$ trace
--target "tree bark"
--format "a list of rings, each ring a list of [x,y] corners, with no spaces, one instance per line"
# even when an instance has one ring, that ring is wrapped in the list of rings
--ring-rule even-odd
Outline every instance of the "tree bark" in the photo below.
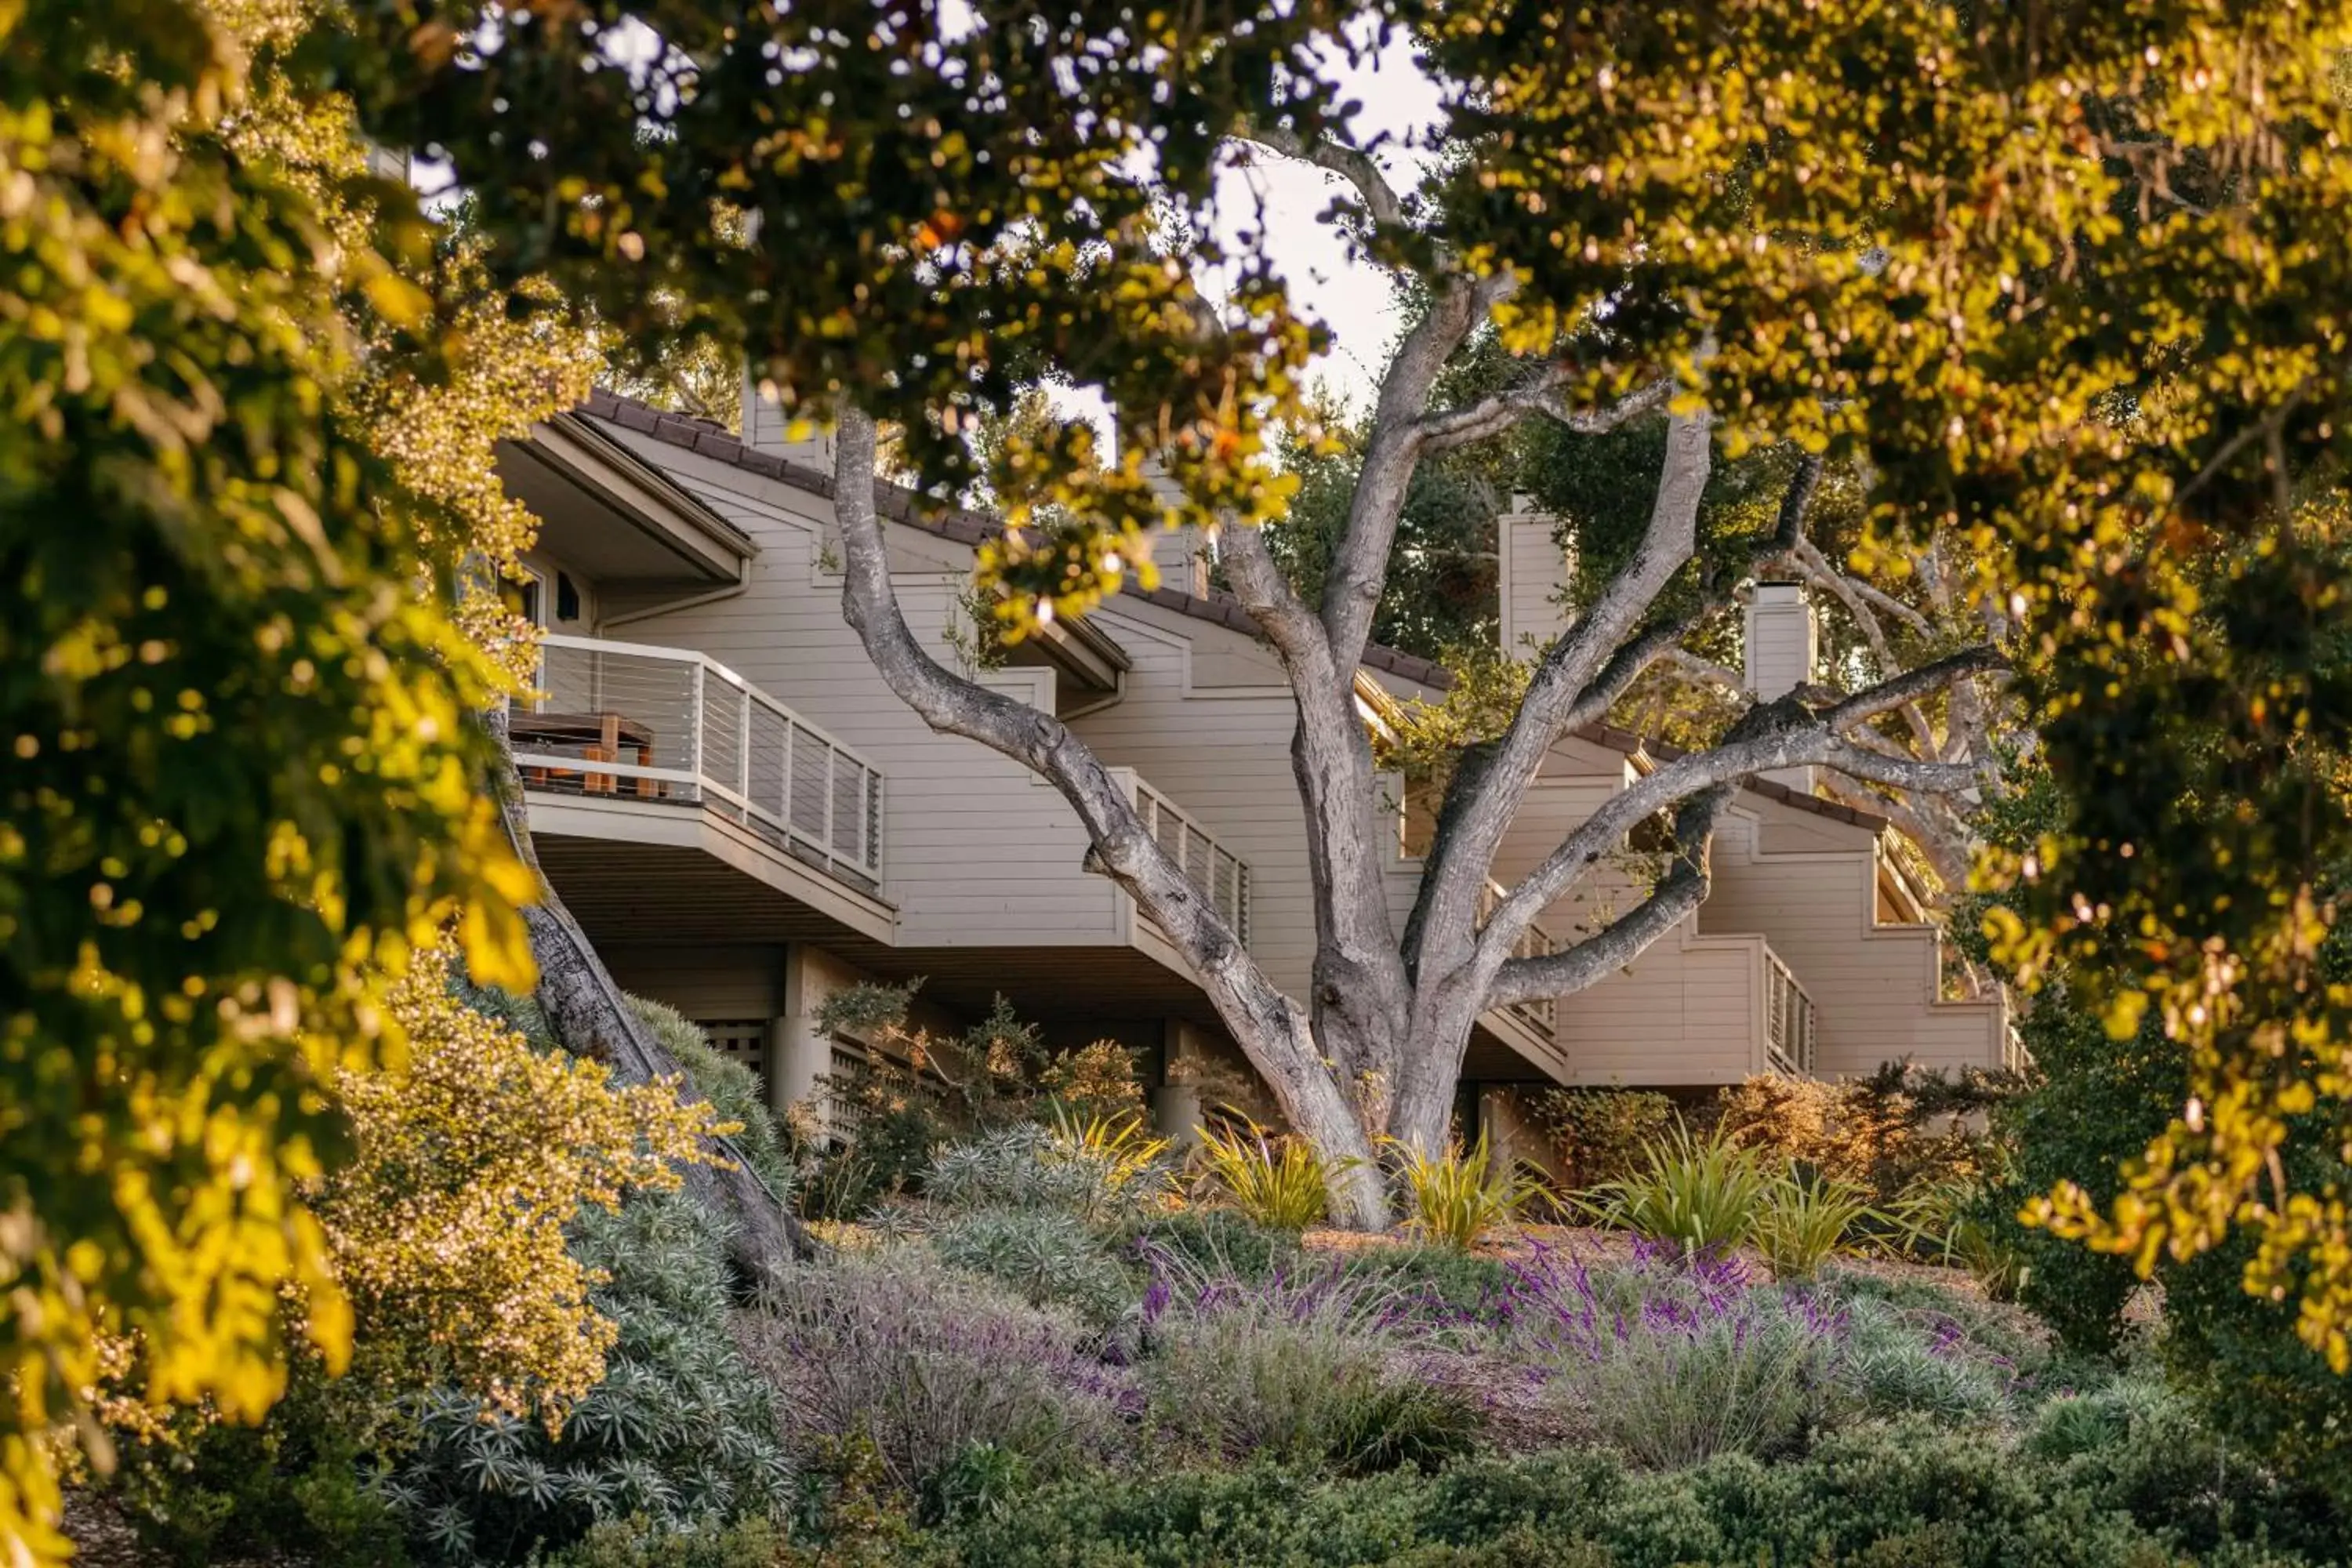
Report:
[[[579,925],[544,876],[532,844],[522,787],[512,761],[507,711],[501,708],[482,717],[497,745],[495,788],[508,837],[538,882],[539,899],[522,910],[539,974],[538,1001],[560,1043],[571,1053],[605,1063],[624,1085],[669,1079],[682,1101],[698,1100],[683,1070],[636,1017]],[[818,1256],[815,1240],[746,1161],[731,1138],[713,1135],[705,1142],[716,1163],[686,1164],[680,1174],[689,1197],[728,1222],[730,1258],[742,1285],[755,1287],[782,1267]]]

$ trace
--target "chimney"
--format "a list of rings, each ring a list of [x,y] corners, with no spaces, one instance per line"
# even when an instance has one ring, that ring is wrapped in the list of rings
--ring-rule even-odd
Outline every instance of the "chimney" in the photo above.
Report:
[[[797,440],[788,438],[791,422],[776,397],[761,390],[761,378],[748,362],[743,375],[740,437],[746,447],[769,453],[830,475],[834,466],[834,442],[831,431],[810,428]]]
[[[1497,518],[1499,641],[1505,656],[1517,658],[1532,658],[1565,633],[1570,622],[1566,593],[1573,574],[1572,552],[1558,537],[1559,521],[1535,509],[1531,497],[1515,496],[1510,509]]]
[[[1746,688],[1760,701],[1772,700],[1812,681],[1818,651],[1818,624],[1801,584],[1784,582],[1760,582],[1753,588],[1747,609],[1744,643]],[[1809,766],[1777,771],[1762,775],[1809,795],[1814,789],[1814,770]]]
[[[1160,574],[1160,585],[1198,596],[1206,596],[1210,591],[1212,555],[1198,529],[1191,527],[1157,530],[1151,536],[1152,556]],[[1173,509],[1183,504],[1182,492],[1157,458],[1147,458],[1142,464],[1143,473],[1164,505]]]

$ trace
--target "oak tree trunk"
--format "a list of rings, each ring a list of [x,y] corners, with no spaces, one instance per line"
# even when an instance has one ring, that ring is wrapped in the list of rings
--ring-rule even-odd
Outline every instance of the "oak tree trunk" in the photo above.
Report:
[[[682,1101],[698,1100],[682,1069],[638,1019],[585,935],[543,874],[532,846],[522,787],[512,761],[507,713],[501,709],[484,716],[484,725],[497,742],[495,786],[508,837],[539,883],[538,900],[522,910],[539,974],[538,1001],[559,1042],[571,1053],[605,1063],[625,1085],[670,1079]],[[751,1167],[730,1138],[714,1135],[705,1141],[714,1163],[687,1164],[681,1174],[690,1198],[728,1222],[730,1259],[742,1282],[753,1286],[790,1262],[812,1260],[818,1253],[814,1238]]]

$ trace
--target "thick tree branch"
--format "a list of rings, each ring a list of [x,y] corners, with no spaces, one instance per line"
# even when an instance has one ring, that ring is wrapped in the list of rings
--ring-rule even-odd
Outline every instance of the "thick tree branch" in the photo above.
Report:
[[[1710,890],[1706,851],[1718,816],[1736,793],[1735,785],[1717,785],[1686,800],[1677,812],[1673,832],[1677,845],[1684,847],[1644,901],[1585,940],[1548,955],[1504,959],[1486,990],[1486,1006],[1501,1007],[1530,1000],[1574,994],[1632,963],[1700,906]]]
[[[1402,226],[1405,221],[1402,199],[1371,156],[1360,148],[1327,138],[1309,145],[1297,132],[1286,127],[1243,126],[1234,132],[1237,138],[1316,166],[1339,176],[1355,189],[1371,220],[1383,226]]]
[[[1770,771],[1811,764],[1832,766],[1857,779],[1928,794],[1958,792],[1980,782],[1980,767],[1885,757],[1849,739],[1844,731],[1945,683],[2001,661],[1996,650],[1977,647],[1917,668],[1812,714],[1794,697],[1752,708],[1717,747],[1669,761],[1608,799],[1496,905],[1478,940],[1478,965],[1484,972],[1496,969],[1542,910],[1566,894],[1643,819],[1717,786],[1729,785]]]
[[[1435,455],[1499,435],[1532,414],[1544,414],[1580,434],[1601,435],[1664,407],[1672,391],[1671,380],[1656,381],[1601,409],[1570,410],[1560,395],[1569,374],[1563,367],[1551,364],[1530,380],[1465,406],[1424,416],[1417,424],[1422,456]]]

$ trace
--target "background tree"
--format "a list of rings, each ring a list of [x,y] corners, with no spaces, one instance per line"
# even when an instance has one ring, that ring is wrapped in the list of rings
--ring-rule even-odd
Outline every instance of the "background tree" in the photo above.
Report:
[[[2016,683],[2055,772],[2099,781],[2052,841],[2004,868],[2029,888],[2001,949],[2034,979],[2063,941],[2110,943],[2135,982],[2112,1020],[2126,1032],[2151,996],[2193,1063],[2200,1102],[2106,1213],[2073,1215],[2097,1246],[2198,1251],[2240,1223],[2315,1268],[2302,1285],[2319,1343],[2352,1311],[2342,1194],[2257,1193],[2286,1112],[2319,1095],[2344,1103],[2339,993],[2315,983],[2307,954],[2326,914],[2304,871],[2334,820],[2296,788],[2254,792],[2256,823],[2221,853],[2158,864],[2136,826],[2179,779],[2166,710],[2235,722],[2249,766],[2340,717],[2332,694],[2294,675],[2252,701],[2188,630],[2199,604],[2294,605],[2252,636],[2305,636],[2335,600],[2334,570],[2275,548],[2207,592],[2188,570],[2255,536],[2292,543],[2286,488],[2342,440],[2347,116],[2331,80],[2348,36],[2343,9],[2115,4],[2046,14],[1859,3],[1790,14],[1761,2],[1727,6],[1391,8],[1423,31],[1460,160],[1428,203],[1394,190],[1338,130],[1312,55],[1331,17],[1311,7],[1203,13],[1144,37],[1123,9],[872,16],[823,5],[756,20],[686,5],[499,15],[488,49],[470,10],[376,6],[382,124],[452,157],[490,216],[605,309],[658,280],[696,301],[696,327],[744,341],[791,402],[841,416],[848,608],[888,676],[930,721],[1032,762],[1074,802],[1103,866],[1174,934],[1300,1125],[1336,1149],[1436,1137],[1466,1020],[1484,1005],[1603,973],[1696,897],[1706,825],[1739,776],[1806,761],[1873,783],[1961,785],[1971,768],[1892,756],[1858,735],[1989,656],[1933,660],[1841,703],[1770,705],[1623,797],[1627,814],[1676,809],[1676,868],[1614,932],[1533,968],[1511,968],[1507,945],[1620,820],[1605,813],[1476,930],[1472,913],[1495,840],[1551,736],[1603,710],[1691,629],[1660,605],[1696,578],[1702,605],[1736,589],[1738,563],[1702,559],[1693,521],[1715,459],[1772,443],[1867,468],[1874,569],[1955,543],[1958,603],[2001,608],[2026,658]],[[866,492],[870,417],[905,427],[917,469],[945,491],[967,475],[966,416],[1004,405],[1040,353],[1107,397],[1122,443],[1114,461],[1071,428],[1006,459],[1011,531],[986,561],[1013,626],[1089,603],[1159,515],[1136,471],[1145,451],[1171,458],[1193,522],[1224,522],[1231,577],[1292,672],[1324,950],[1309,998],[1276,994],[1135,826],[1083,747],[930,667],[896,621]],[[1528,417],[1620,425],[1664,403],[1673,419],[1642,545],[1532,676],[1518,720],[1456,778],[1414,919],[1394,931],[1375,889],[1367,749],[1340,694],[1369,635],[1411,477],[1422,462]],[[1185,283],[1219,140],[1234,128],[1341,174],[1363,243],[1426,277],[1433,304],[1391,363],[1319,605],[1299,602],[1249,531],[1285,497],[1265,476],[1267,420],[1297,412],[1301,331],[1262,262],[1211,312]],[[1486,323],[1517,376],[1467,405],[1439,401],[1439,374]],[[632,17],[665,45],[649,69],[614,69],[601,39]],[[723,243],[712,214],[731,205],[760,215],[757,244]],[[2320,1043],[2292,1065],[2271,1047],[2288,1026]],[[560,110],[587,133],[549,143],[535,134]],[[1381,1212],[1369,1180],[1342,1196],[1354,1218]],[[1047,500],[1066,521],[1025,527]]]

